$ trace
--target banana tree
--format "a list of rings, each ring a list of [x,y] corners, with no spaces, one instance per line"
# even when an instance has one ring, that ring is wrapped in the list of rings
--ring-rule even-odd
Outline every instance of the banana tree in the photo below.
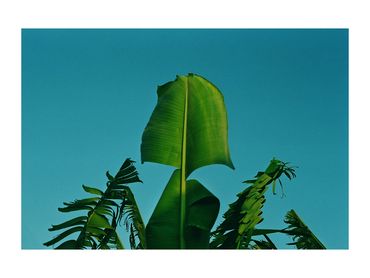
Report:
[[[177,168],[173,173],[147,225],[146,233],[148,248],[207,248],[209,243],[209,234],[219,212],[219,200],[197,180],[187,180],[188,176],[195,170],[200,167],[212,164],[224,164],[234,169],[229,152],[227,130],[228,125],[226,111],[222,94],[215,86],[202,77],[192,74],[186,76],[178,76],[175,81],[169,82],[158,88],[158,102],[142,136],[141,153],[141,162],[150,161],[173,166]]]
[[[267,169],[263,172],[258,172],[254,179],[243,181],[252,185],[237,195],[238,199],[233,203],[229,205],[229,208],[223,216],[224,220],[212,233],[210,248],[221,249],[277,249],[276,245],[272,241],[269,236],[271,234],[280,233],[292,236],[293,242],[287,245],[294,245],[299,249],[325,249],[325,247],[305,224],[294,210],[290,210],[286,215],[284,220],[289,226],[283,229],[259,229],[255,227],[263,221],[262,210],[264,204],[266,200],[265,193],[271,184],[274,195],[277,180],[282,188],[282,183],[280,177],[284,174],[289,180],[296,177],[295,168],[289,165],[276,159],[272,159]],[[262,235],[266,240],[258,240]]]
[[[132,160],[126,159],[117,174],[113,177],[106,171],[107,180],[107,187],[104,192],[100,189],[83,185],[83,189],[88,193],[96,195],[96,197],[88,198],[64,203],[65,207],[57,209],[61,212],[65,213],[79,211],[87,211],[87,215],[79,216],[58,225],[53,225],[48,231],[67,229],[51,240],[43,244],[46,246],[51,246],[73,234],[78,233],[77,239],[70,239],[65,241],[54,249],[123,249],[124,247],[117,231],[117,226],[121,221],[123,217],[126,228],[130,233],[130,238],[131,248],[146,248],[144,231],[145,227],[143,222],[133,194],[131,190],[127,185],[131,183],[141,182]],[[136,239],[140,241],[136,245]]]
[[[85,248],[102,249],[112,248],[121,249],[123,245],[116,230],[123,216],[127,214],[125,222],[132,249],[204,249],[208,248],[229,249],[277,249],[268,234],[283,233],[293,237],[293,244],[298,248],[325,248],[302,221],[294,211],[290,211],[285,219],[289,226],[284,229],[257,229],[256,225],[262,221],[262,208],[265,201],[264,195],[270,183],[274,194],[277,180],[282,187],[280,178],[283,174],[290,179],[295,177],[295,168],[274,158],[265,171],[257,173],[255,179],[246,181],[250,186],[237,195],[238,198],[224,215],[224,220],[215,230],[211,232],[219,213],[220,203],[219,199],[197,180],[188,178],[192,172],[201,167],[213,164],[222,164],[234,169],[228,146],[228,127],[227,116],[223,95],[215,85],[199,75],[190,74],[186,76],[178,76],[175,80],[158,87],[158,102],[142,135],[141,152],[141,161],[159,163],[176,167],[169,180],[146,226],[143,222],[133,194],[128,185],[134,182],[141,182],[131,160],[126,160],[115,177],[107,173],[108,180],[106,191],[84,186],[85,191],[99,196],[69,203],[65,203],[66,207],[58,210],[65,212],[79,210],[88,210],[88,215],[75,218],[59,225],[52,226],[51,231],[70,228],[44,245],[51,246],[73,233],[79,232],[77,239],[68,240],[55,248],[70,248],[74,249]],[[259,240],[262,235],[266,240]],[[116,199],[122,201],[117,205]]]

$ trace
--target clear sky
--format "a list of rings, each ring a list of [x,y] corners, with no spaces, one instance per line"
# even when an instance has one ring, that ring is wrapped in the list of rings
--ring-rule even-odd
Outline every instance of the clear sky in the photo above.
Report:
[[[264,30],[260,29],[216,30],[47,30],[22,30],[22,249],[43,249],[42,243],[58,234],[47,231],[50,226],[71,218],[71,214],[63,214],[57,211],[63,202],[89,196],[81,188],[82,183],[104,189],[107,169],[114,175],[127,156],[137,161],[136,165],[143,183],[131,185],[146,223],[174,167],[150,163],[140,164],[140,146],[142,133],[156,104],[156,87],[189,72],[202,75],[216,85],[224,95],[229,123],[229,144],[235,171],[221,165],[213,165],[198,169],[190,176],[197,179],[221,200],[221,211],[218,222],[228,206],[245,186],[242,181],[251,178],[260,170],[264,170],[272,157],[298,165],[297,178],[292,181],[283,180],[286,197],[281,198],[279,189],[275,196],[268,190],[264,211],[264,220],[258,227],[282,228],[285,213],[293,208],[323,243],[330,249],[348,248],[348,31],[344,29],[320,29]],[[273,237],[281,248],[289,248],[284,244],[291,241],[287,236]]]

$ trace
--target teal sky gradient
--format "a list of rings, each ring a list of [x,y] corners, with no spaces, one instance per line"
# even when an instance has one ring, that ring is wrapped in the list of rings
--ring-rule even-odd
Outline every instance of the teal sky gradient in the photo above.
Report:
[[[196,178],[221,200],[221,211],[217,224],[237,193],[246,187],[241,182],[252,177],[260,170],[264,170],[273,156],[298,166],[297,178],[292,181],[283,180],[286,197],[280,198],[281,190],[275,196],[268,190],[261,228],[282,228],[284,215],[293,208],[324,244],[330,249],[348,249],[348,29],[288,29],[184,30],[90,29],[82,30],[24,29],[22,33],[22,249],[43,249],[42,243],[58,234],[47,231],[50,226],[71,218],[71,214],[63,214],[57,211],[63,202],[89,196],[82,190],[82,183],[104,189],[106,181],[105,172],[116,173],[126,157],[134,159],[143,183],[131,185],[141,210],[144,221],[148,220],[174,168],[168,166],[150,163],[140,164],[140,151],[141,135],[157,102],[156,90],[157,86],[174,79],[177,74],[198,73],[214,83],[223,93],[228,114],[230,152],[236,170],[220,165],[205,166],[192,173],[190,178]],[[284,244],[292,241],[287,236],[273,237],[281,248],[289,248]]]

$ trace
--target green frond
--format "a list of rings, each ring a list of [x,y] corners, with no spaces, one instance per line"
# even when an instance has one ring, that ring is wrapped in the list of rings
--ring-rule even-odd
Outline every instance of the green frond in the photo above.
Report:
[[[77,239],[70,239],[60,244],[56,249],[123,249],[123,245],[116,231],[117,225],[122,217],[123,213],[127,210],[130,214],[130,219],[133,219],[135,229],[141,233],[145,228],[142,223],[141,217],[135,201],[132,193],[126,184],[141,181],[131,159],[126,159],[115,177],[111,176],[108,171],[106,174],[108,178],[107,187],[104,193],[99,189],[83,185],[84,192],[99,196],[68,202],[64,202],[65,207],[57,209],[64,212],[87,210],[87,216],[79,216],[58,225],[53,225],[48,231],[54,231],[69,228],[53,239],[43,244],[46,246],[51,246],[73,234],[79,232]],[[120,205],[117,200],[121,200]]]
[[[133,163],[135,163],[136,162],[130,159],[126,159],[122,166],[120,168],[113,180],[109,181],[116,184],[128,184],[138,182],[142,182],[139,177],[135,167],[134,167]]]
[[[72,202],[63,202],[64,205],[68,207],[75,207],[87,205],[96,205],[98,200],[101,199],[98,197],[92,197],[94,198],[89,198],[78,200],[76,200]]]
[[[301,219],[298,215],[294,210],[291,210],[286,214],[284,222],[290,225],[285,229],[285,233],[293,237],[293,242],[287,245],[295,245],[297,249],[326,249],[326,248]]]
[[[103,191],[100,190],[96,188],[91,187],[84,185],[82,185],[82,186],[85,191],[86,192],[88,193],[97,195],[102,196],[104,194]]]
[[[83,230],[85,228],[81,226],[77,226],[63,232],[57,236],[53,239],[43,244],[46,246],[50,246],[53,245],[66,237],[76,232],[79,232]]]
[[[76,240],[68,240],[61,244],[57,247],[54,249],[77,249],[75,248],[76,246]]]
[[[210,246],[211,248],[230,249],[243,249],[248,248],[251,239],[254,234],[255,226],[263,221],[262,210],[264,204],[266,200],[264,194],[268,187],[268,185],[276,181],[286,171],[291,168],[287,166],[287,164],[273,158],[267,168],[264,172],[258,172],[255,177],[256,179],[244,181],[244,183],[251,183],[252,185],[247,188],[242,192],[237,195],[238,199],[233,203],[229,205],[228,211],[223,215],[224,221],[219,225],[215,231],[211,233],[212,239]]]
[[[257,240],[253,239],[252,241],[251,239],[250,249],[261,249],[276,250],[277,248],[273,242],[270,239],[266,240]]]
[[[77,217],[63,223],[56,225],[52,225],[52,227],[47,230],[51,231],[54,231],[62,229],[73,226],[78,225],[83,225],[86,223],[87,217],[88,216],[79,216],[81,217]]]
[[[132,249],[145,249],[146,245],[145,226],[143,221],[138,207],[134,196],[130,188],[125,186],[126,199],[126,203],[122,217],[124,215],[126,216],[125,223],[126,227],[130,226],[130,241]],[[130,223],[130,225],[127,224]],[[138,243],[135,242],[138,241]]]

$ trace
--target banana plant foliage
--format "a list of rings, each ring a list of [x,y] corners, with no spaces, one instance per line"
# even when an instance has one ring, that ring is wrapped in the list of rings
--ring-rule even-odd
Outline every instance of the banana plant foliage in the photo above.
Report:
[[[264,172],[258,172],[254,179],[243,182],[252,185],[250,186],[237,195],[237,200],[229,205],[229,208],[223,216],[224,220],[211,234],[211,239],[210,248],[215,249],[278,249],[268,235],[279,233],[292,236],[293,242],[286,244],[296,246],[297,249],[327,249],[324,245],[305,224],[295,211],[291,210],[286,214],[284,222],[289,225],[285,228],[281,229],[259,229],[255,227],[263,221],[262,213],[262,209],[266,200],[265,195],[268,186],[272,184],[273,193],[275,194],[276,181],[278,181],[283,189],[280,177],[284,174],[289,180],[296,177],[295,171],[295,167],[274,158]],[[261,235],[265,239],[260,239]]]
[[[254,179],[244,181],[244,183],[253,184],[237,195],[238,199],[233,203],[229,205],[229,208],[223,216],[224,220],[212,234],[213,239],[210,245],[211,248],[230,249],[248,249],[253,235],[264,235],[268,242],[255,242],[258,248],[263,245],[272,247],[274,246],[267,236],[268,233],[281,232],[281,230],[256,230],[255,226],[263,221],[262,214],[262,209],[266,200],[264,195],[267,189],[269,184],[275,184],[277,179],[281,183],[279,178],[283,173],[290,179],[295,176],[295,171],[294,167],[290,167],[285,163],[276,159],[272,159],[267,169],[263,172],[258,172]]]
[[[293,242],[287,245],[294,245],[298,249],[327,249],[323,244],[314,234],[307,226],[293,209],[288,211],[285,217],[284,222],[290,225],[283,231],[288,235],[292,236]]]
[[[175,80],[158,87],[157,93],[158,97],[158,102],[142,135],[141,156],[142,163],[147,162],[153,162],[173,166],[177,168],[174,172],[163,193],[147,225],[146,233],[148,248],[207,248],[209,243],[209,234],[218,213],[219,207],[219,200],[196,180],[187,181],[187,177],[195,170],[203,166],[214,164],[223,164],[234,169],[230,156],[228,144],[228,126],[226,110],[222,93],[211,82],[198,75],[190,74],[186,76],[178,76]],[[205,214],[208,217],[200,217]]]
[[[55,249],[124,249],[117,230],[123,218],[129,236],[130,249],[278,249],[269,236],[280,232],[293,238],[293,242],[289,243],[299,249],[325,249],[325,247],[305,224],[294,210],[290,210],[285,217],[286,229],[260,229],[256,226],[263,221],[262,211],[266,198],[265,194],[270,185],[275,195],[277,181],[283,189],[280,177],[284,174],[289,180],[295,177],[295,168],[277,159],[273,158],[265,171],[258,172],[254,179],[243,181],[250,186],[237,195],[237,199],[223,215],[223,220],[213,232],[211,231],[219,212],[220,200],[196,179],[188,179],[192,172],[201,167],[213,164],[222,164],[234,169],[230,156],[228,141],[228,126],[226,110],[222,93],[209,81],[199,75],[189,74],[185,76],[178,76],[175,80],[158,87],[158,102],[142,135],[141,150],[141,161],[159,163],[175,167],[173,172],[146,226],[143,221],[133,193],[128,185],[137,182],[141,182],[132,160],[127,158],[115,176],[105,173],[108,179],[106,191],[83,185],[83,189],[95,197],[64,203],[65,207],[58,209],[63,212],[87,211],[87,214],[75,217],[58,225],[52,225],[50,231],[62,231],[59,235],[44,244],[49,247],[61,242]]]
[[[124,248],[116,229],[122,218],[126,215],[125,220],[126,226],[130,226],[130,238],[131,248],[145,248],[145,235],[144,231],[145,227],[143,222],[132,191],[126,184],[141,182],[132,160],[126,159],[114,177],[107,172],[106,175],[108,179],[106,191],[104,192],[99,189],[83,185],[83,188],[86,192],[98,196],[64,203],[65,207],[57,209],[61,212],[65,213],[70,212],[87,210],[87,215],[79,216],[58,225],[53,225],[48,231],[56,231],[66,229],[60,234],[48,242],[44,243],[45,246],[51,246],[73,234],[78,233],[77,239],[70,239],[65,241],[54,249],[122,249]]]

